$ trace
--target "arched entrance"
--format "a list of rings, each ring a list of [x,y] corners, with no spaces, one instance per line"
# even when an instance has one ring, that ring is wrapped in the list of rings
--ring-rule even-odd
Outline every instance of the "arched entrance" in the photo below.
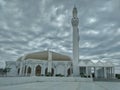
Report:
[[[36,76],[40,76],[41,74],[41,66],[39,64],[36,68]]]
[[[25,66],[24,73],[25,76],[26,74],[26,72],[27,66]]]
[[[27,70],[27,75],[29,76],[31,73],[31,68],[29,66]]]
[[[55,75],[54,74],[54,69],[52,67],[51,72],[51,76]],[[46,68],[45,71],[45,75],[49,74],[48,73],[48,68]]]
[[[71,74],[71,72],[70,67],[67,71],[67,76],[70,76]]]
[[[20,68],[18,68],[18,76],[20,73]]]

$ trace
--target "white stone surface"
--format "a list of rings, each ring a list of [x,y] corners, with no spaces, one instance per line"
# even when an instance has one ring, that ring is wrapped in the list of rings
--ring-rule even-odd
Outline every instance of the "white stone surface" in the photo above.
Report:
[[[0,90],[120,90],[120,83],[118,82],[37,82],[33,83],[28,83],[16,85],[0,86]]]
[[[6,77],[2,78],[1,76],[0,81],[0,86],[10,85],[14,85],[28,83],[43,82],[81,82],[79,81],[86,82],[92,82],[92,79],[91,78],[87,79],[88,78],[73,77],[40,77],[33,76],[29,77]]]

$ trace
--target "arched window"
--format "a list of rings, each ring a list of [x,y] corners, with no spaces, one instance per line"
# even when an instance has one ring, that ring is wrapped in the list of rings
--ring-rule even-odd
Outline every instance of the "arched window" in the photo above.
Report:
[[[37,66],[36,67],[36,76],[40,76],[41,74],[41,66],[39,65]]]
[[[67,76],[70,76],[71,75],[71,71],[70,67],[67,71]]]
[[[18,76],[20,73],[20,68],[18,68]]]
[[[48,72],[48,68],[46,68],[45,70],[45,74],[46,76]]]
[[[28,67],[27,72],[28,77],[31,73],[31,67]]]

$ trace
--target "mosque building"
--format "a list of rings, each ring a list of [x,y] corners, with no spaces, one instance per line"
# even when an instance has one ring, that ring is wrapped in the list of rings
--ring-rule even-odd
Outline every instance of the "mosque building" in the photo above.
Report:
[[[24,55],[17,59],[17,61],[6,61],[6,67],[10,68],[10,72],[7,73],[8,76],[57,76],[55,77],[59,76],[70,77],[70,76],[77,77],[87,77],[104,78],[115,78],[115,73],[114,64],[108,61],[102,61],[98,60],[97,62],[93,62],[93,60],[88,60],[88,59],[83,60],[79,59],[79,29],[78,27],[79,23],[79,19],[77,16],[77,9],[78,8],[74,7],[72,13],[73,16],[72,17],[71,22],[73,30],[73,41],[72,39],[73,47],[73,56],[69,56],[55,52],[48,50],[39,52],[29,53],[25,55]]]

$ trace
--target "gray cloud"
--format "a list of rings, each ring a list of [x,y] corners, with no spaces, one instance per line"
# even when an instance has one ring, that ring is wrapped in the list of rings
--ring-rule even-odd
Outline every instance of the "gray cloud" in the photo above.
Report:
[[[71,27],[72,9],[75,3],[78,9],[78,15],[80,23],[79,25],[80,33],[80,58],[100,59],[109,58],[109,60],[113,60],[114,63],[119,62],[120,56],[120,40],[119,42],[120,34],[120,14],[119,10],[120,6],[120,0],[66,0],[28,0],[0,0],[0,13],[1,11],[0,18],[0,60],[4,61],[9,60],[15,60],[20,56],[27,53],[32,52],[45,50],[49,48],[50,48],[54,51],[61,53],[67,54],[68,55],[72,55],[72,25]]]

